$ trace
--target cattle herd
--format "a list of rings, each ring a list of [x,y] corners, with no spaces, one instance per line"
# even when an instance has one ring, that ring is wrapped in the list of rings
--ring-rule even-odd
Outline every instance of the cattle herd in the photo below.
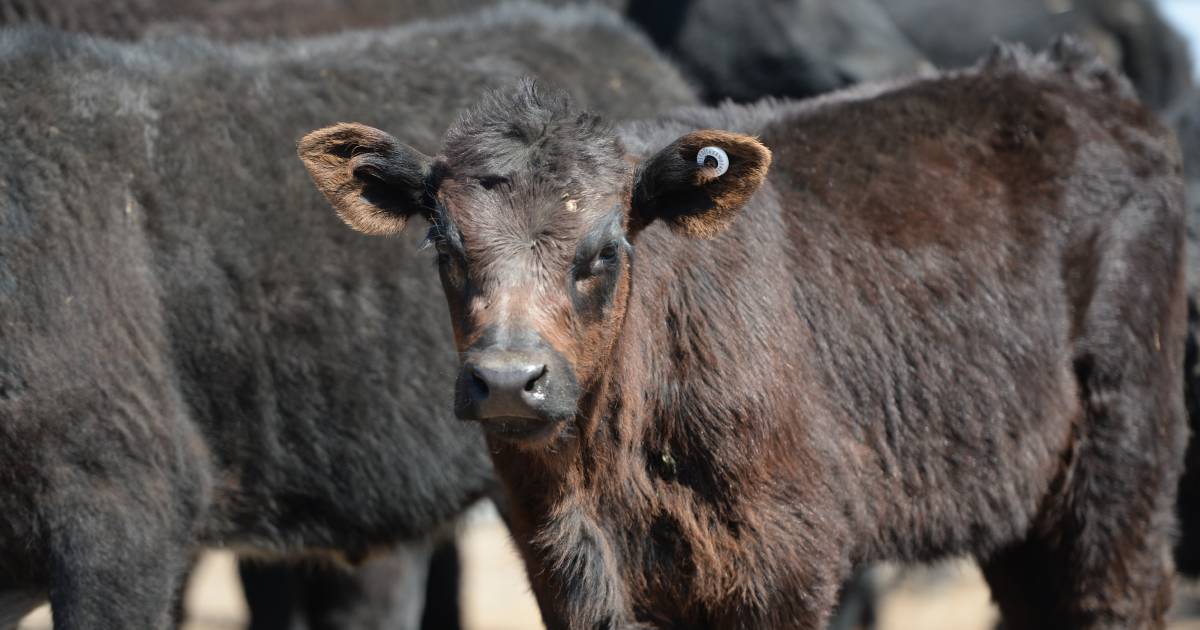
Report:
[[[238,551],[254,629],[458,628],[455,519],[476,502],[493,499],[513,536],[548,629],[823,629],[871,625],[853,576],[876,562],[918,564],[961,555],[978,561],[1007,629],[1162,629],[1177,575],[1200,575],[1200,446],[1189,447],[1189,424],[1200,427],[1200,100],[1186,46],[1149,0],[543,0],[0,0],[0,630],[47,601],[57,630],[173,628],[182,621],[181,589],[200,550],[220,546]]]

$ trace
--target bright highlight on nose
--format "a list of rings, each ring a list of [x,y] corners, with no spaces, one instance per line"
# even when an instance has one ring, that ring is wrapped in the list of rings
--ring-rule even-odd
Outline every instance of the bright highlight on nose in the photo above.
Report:
[[[546,364],[540,362],[523,360],[519,357],[499,357],[479,359],[464,366],[469,380],[467,394],[477,408],[481,418],[496,417],[518,417],[535,418],[539,415],[538,404],[544,396],[540,383],[547,372]]]

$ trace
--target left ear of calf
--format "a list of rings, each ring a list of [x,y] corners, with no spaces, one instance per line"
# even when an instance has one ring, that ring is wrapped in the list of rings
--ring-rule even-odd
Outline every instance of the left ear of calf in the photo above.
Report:
[[[656,219],[664,220],[675,230],[692,237],[712,238],[725,229],[764,181],[771,162],[771,151],[751,136],[716,130],[700,130],[683,136],[642,163],[638,169],[633,191],[631,213],[631,232],[636,232]]]
[[[298,154],[317,187],[327,198],[339,216],[354,229],[371,235],[390,235],[402,231],[411,216],[426,213],[425,199],[430,190],[434,159],[400,142],[386,132],[356,123],[341,123],[309,133],[298,143]]]

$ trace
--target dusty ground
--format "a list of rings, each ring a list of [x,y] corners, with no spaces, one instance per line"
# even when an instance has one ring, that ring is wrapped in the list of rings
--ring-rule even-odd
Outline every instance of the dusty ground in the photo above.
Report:
[[[464,587],[464,621],[470,630],[540,630],[542,626],[519,560],[502,525],[491,515],[472,518],[463,531]],[[997,614],[990,602],[987,589],[976,569],[965,561],[938,569],[938,580],[922,573],[907,577],[884,599],[881,630],[991,630]],[[184,630],[240,630],[245,627],[246,609],[238,586],[233,556],[227,552],[214,552],[204,558],[194,577],[187,599],[190,620]],[[25,620],[18,630],[48,630],[50,626],[48,610],[41,609]],[[1200,617],[1172,622],[1169,630],[1200,630]],[[1192,584],[1181,588],[1181,599],[1199,597],[1200,590]]]

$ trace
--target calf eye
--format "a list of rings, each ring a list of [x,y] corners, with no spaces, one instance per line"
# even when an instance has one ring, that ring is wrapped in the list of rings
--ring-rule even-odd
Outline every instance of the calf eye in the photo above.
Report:
[[[611,243],[602,248],[593,259],[586,275],[593,276],[602,274],[606,271],[615,263],[618,257],[617,244]]]

